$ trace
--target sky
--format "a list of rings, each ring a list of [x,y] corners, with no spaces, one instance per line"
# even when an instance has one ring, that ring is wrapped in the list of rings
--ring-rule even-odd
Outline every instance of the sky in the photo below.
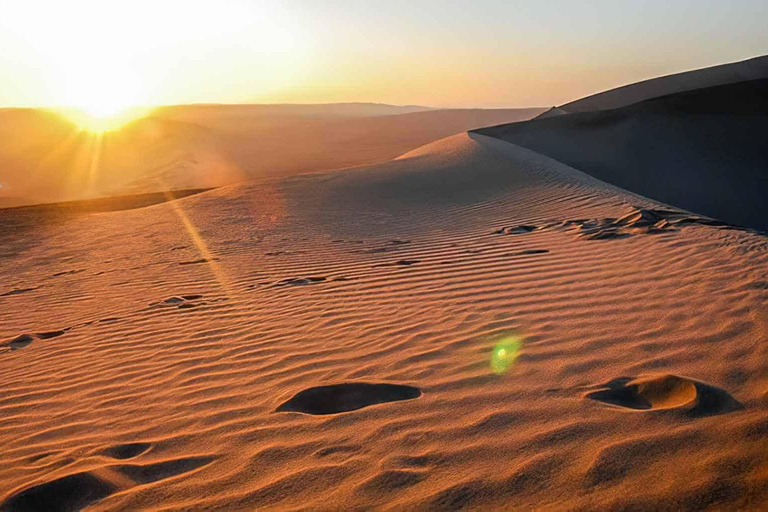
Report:
[[[372,102],[450,107],[521,107],[558,105],[586,95],[647,78],[768,54],[768,4],[765,0],[697,1],[445,0],[280,0],[141,0],[125,1],[99,0],[0,0],[0,106],[72,106],[107,112],[133,105],[200,103],[293,103]]]

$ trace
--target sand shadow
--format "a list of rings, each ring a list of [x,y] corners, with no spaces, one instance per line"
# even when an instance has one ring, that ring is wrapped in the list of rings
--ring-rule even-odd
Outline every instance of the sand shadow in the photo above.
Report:
[[[691,379],[674,375],[662,375],[637,378],[624,377],[612,380],[601,389],[587,394],[586,398],[633,410],[644,411],[677,410],[690,417],[701,417],[728,413],[742,408],[742,405],[725,390]]]
[[[277,408],[275,412],[297,412],[315,415],[323,415],[334,414],[352,411],[373,405],[397,401],[410,400],[420,397],[422,393],[419,388],[404,385],[388,384],[354,383],[342,383],[333,385],[314,387],[300,392]]]

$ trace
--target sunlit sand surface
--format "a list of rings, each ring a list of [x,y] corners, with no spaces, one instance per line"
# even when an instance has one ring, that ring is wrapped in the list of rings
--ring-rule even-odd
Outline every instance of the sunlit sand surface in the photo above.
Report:
[[[758,507],[768,499],[767,360],[768,243],[761,234],[693,222],[649,225],[646,220],[669,207],[618,189],[541,155],[500,140],[476,134],[458,134],[379,165],[227,186],[156,204],[98,210],[66,216],[52,207],[5,210],[1,229],[0,376],[5,386],[0,401],[0,497],[7,509],[89,507],[95,510],[161,508],[222,509],[285,508],[538,508],[575,509]]]

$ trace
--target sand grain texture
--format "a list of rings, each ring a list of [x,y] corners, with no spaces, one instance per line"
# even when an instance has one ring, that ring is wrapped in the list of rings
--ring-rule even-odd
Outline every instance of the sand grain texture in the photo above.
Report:
[[[695,222],[657,225],[670,207],[624,191],[529,150],[479,134],[461,134],[441,140],[382,164],[303,176],[263,179],[138,208],[59,215],[43,208],[3,210],[0,226],[0,343],[28,334],[33,341],[20,349],[0,348],[0,507],[5,510],[36,509],[362,509],[371,508],[714,509],[761,508],[768,499],[768,343],[768,241],[755,233]],[[593,229],[618,230],[626,237],[587,238]],[[46,339],[37,333],[65,332]]]

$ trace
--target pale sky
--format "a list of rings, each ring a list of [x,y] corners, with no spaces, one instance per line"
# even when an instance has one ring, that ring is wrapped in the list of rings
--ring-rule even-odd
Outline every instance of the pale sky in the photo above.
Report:
[[[0,106],[77,106],[108,110],[126,106],[191,103],[316,103],[357,101],[438,106],[519,107],[561,104],[592,93],[655,76],[768,54],[768,3],[764,0],[633,1],[395,0],[283,0],[154,0],[118,1],[67,0],[0,0]]]

